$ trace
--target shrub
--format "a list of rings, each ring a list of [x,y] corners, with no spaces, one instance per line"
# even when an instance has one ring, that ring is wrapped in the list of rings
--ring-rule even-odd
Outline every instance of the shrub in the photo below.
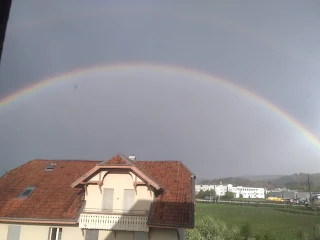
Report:
[[[246,222],[245,224],[240,227],[240,232],[241,236],[245,239],[247,239],[253,236],[252,231],[252,230],[251,226],[249,222]]]
[[[240,230],[238,227],[228,227],[225,222],[224,222],[220,220],[216,220],[210,217],[206,217],[197,222],[197,223],[194,229],[190,230],[187,231],[186,238],[188,240],[241,240],[243,239],[241,235]]]
[[[269,231],[264,229],[265,230],[263,230],[254,236],[255,240],[275,240],[277,239],[275,234]]]

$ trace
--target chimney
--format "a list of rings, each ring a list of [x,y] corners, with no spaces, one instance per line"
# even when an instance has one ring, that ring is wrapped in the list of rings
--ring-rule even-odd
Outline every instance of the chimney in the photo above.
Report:
[[[129,155],[129,159],[134,161],[136,158],[134,154],[130,156]]]

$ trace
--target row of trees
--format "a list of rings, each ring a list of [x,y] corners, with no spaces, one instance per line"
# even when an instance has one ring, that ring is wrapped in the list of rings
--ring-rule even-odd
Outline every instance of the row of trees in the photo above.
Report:
[[[229,227],[225,222],[218,220],[214,219],[211,217],[205,217],[197,222],[195,228],[186,232],[186,240],[247,240],[251,239],[258,240],[276,240],[277,238],[276,234],[272,232],[267,229],[264,229],[257,233],[253,232],[251,225],[247,222],[240,227],[236,226]],[[312,231],[299,231],[296,235],[296,239],[303,240],[320,240],[320,225],[316,225]]]
[[[210,189],[212,190],[205,190],[207,191],[200,190],[196,196],[198,199],[205,199],[205,197],[210,196],[216,196],[216,193],[214,189]]]

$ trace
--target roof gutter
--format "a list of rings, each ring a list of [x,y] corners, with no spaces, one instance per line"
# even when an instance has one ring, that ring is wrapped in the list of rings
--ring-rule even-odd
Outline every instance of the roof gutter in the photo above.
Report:
[[[47,219],[41,220],[33,219],[15,218],[0,218],[0,222],[4,223],[6,222],[23,223],[27,223],[44,224],[53,224],[70,225],[75,225],[79,224],[75,221],[73,220],[51,220]]]
[[[168,228],[173,229],[180,228],[189,229],[193,229],[194,227],[194,225],[181,225],[165,224],[148,224],[149,227],[162,228]]]
[[[10,218],[0,217],[0,222],[10,222],[23,223],[27,223],[46,224],[52,224],[71,225],[77,225],[78,223],[79,218],[85,207],[85,201],[82,201],[82,205],[78,212],[76,217],[72,220],[59,220],[41,219],[22,218]]]
[[[180,240],[180,238],[179,229],[177,225],[176,226],[176,230],[178,238],[178,240]]]

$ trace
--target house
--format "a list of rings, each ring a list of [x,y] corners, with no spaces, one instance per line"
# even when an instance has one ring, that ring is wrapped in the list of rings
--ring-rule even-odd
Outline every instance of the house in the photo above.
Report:
[[[71,240],[117,240],[126,239],[130,240],[185,239],[185,229],[194,228],[195,194],[195,176],[179,161],[136,161],[134,157],[129,157],[119,154],[105,162],[97,161],[71,160],[33,160],[8,172],[0,180],[0,240]]]

